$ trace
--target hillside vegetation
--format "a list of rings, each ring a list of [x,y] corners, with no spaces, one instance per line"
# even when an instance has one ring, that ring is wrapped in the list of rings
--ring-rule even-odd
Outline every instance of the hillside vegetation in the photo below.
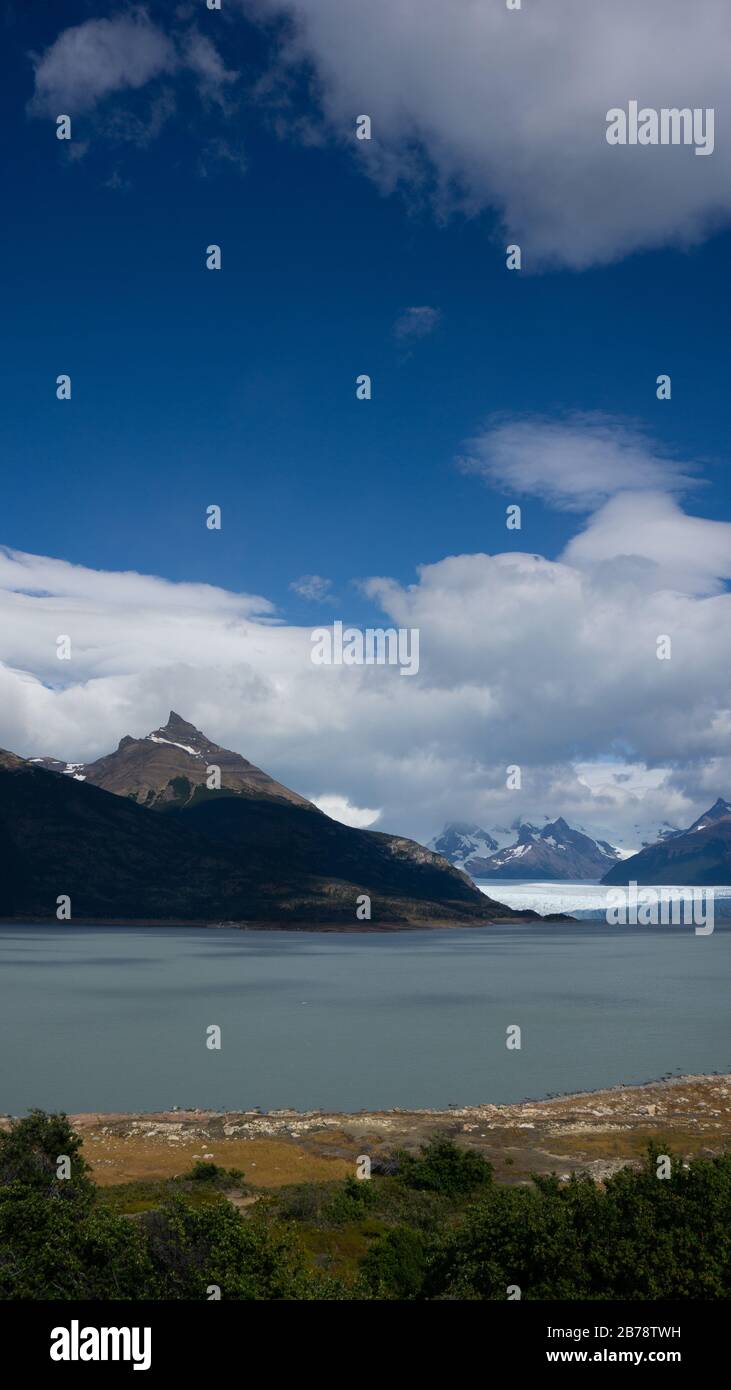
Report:
[[[731,1154],[686,1163],[671,1157],[667,1177],[660,1177],[659,1148],[650,1147],[640,1167],[623,1169],[600,1187],[587,1177],[536,1178],[530,1185],[508,1188],[495,1183],[490,1163],[438,1134],[416,1154],[399,1151],[374,1163],[371,1179],[299,1184],[259,1195],[242,1173],[202,1162],[182,1178],[96,1189],[81,1153],[81,1143],[65,1116],[34,1112],[0,1135],[0,1297],[4,1299],[206,1299],[216,1295],[233,1300],[292,1299],[505,1300],[517,1286],[523,1299],[724,1300],[731,1294]]]

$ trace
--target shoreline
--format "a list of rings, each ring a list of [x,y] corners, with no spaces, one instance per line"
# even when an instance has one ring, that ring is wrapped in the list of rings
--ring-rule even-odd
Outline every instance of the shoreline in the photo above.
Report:
[[[523,913],[516,911],[507,916],[473,920],[385,921],[367,924],[323,923],[310,922],[304,923],[214,921],[207,919],[111,919],[73,918],[67,921],[60,921],[55,917],[38,918],[26,917],[19,918],[0,917],[0,926],[29,927],[86,927],[101,930],[118,927],[147,929],[157,927],[168,928],[225,929],[246,932],[283,932],[360,934],[389,933],[401,931],[458,930],[507,925],[565,924],[580,920],[563,913],[542,915],[529,911]]]
[[[437,1131],[450,1133],[460,1145],[477,1150],[493,1163],[497,1182],[512,1184],[529,1182],[532,1173],[558,1173],[562,1179],[582,1170],[601,1182],[625,1165],[639,1162],[649,1143],[661,1141],[686,1158],[712,1155],[731,1148],[731,1075],[678,1075],[658,1080],[499,1105],[489,1103],[434,1109],[340,1112],[282,1110],[212,1111],[202,1109],[120,1113],[86,1112],[68,1116],[84,1141],[84,1155],[99,1186],[167,1178],[182,1174],[200,1159],[245,1170],[249,1182],[265,1189],[294,1182],[331,1180],[351,1174],[358,1155],[383,1156],[400,1147],[416,1150]]]

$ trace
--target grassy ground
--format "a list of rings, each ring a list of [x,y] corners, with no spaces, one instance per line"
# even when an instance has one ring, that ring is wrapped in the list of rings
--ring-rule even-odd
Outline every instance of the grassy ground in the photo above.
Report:
[[[285,1140],[228,1140],[202,1145],[199,1139],[171,1143],[162,1140],[156,1144],[144,1136],[85,1136],[84,1157],[91,1164],[94,1182],[101,1187],[113,1186],[125,1181],[138,1182],[148,1179],[169,1179],[189,1170],[194,1162],[210,1154],[213,1161],[225,1167],[242,1167],[255,1185],[262,1188],[278,1187],[297,1181],[325,1181],[346,1176],[353,1172],[353,1162],[345,1158],[318,1154]]]
[[[721,1152],[731,1146],[731,1076],[674,1078],[650,1084],[505,1106],[486,1105],[440,1112],[430,1111],[332,1115],[289,1112],[232,1114],[198,1111],[161,1113],[156,1115],[73,1115],[73,1126],[84,1138],[84,1156],[91,1165],[95,1182],[103,1187],[175,1178],[206,1157],[226,1168],[242,1168],[255,1189],[274,1190],[296,1183],[325,1183],[351,1175],[359,1154],[379,1155],[396,1147],[416,1148],[437,1131],[450,1133],[461,1146],[476,1149],[494,1165],[497,1181],[512,1184],[527,1182],[531,1174],[587,1170],[600,1181],[624,1163],[637,1160],[651,1140],[664,1142],[687,1158]]]
[[[406,1224],[425,1233],[458,1219],[469,1198],[450,1199],[434,1193],[409,1191],[392,1178],[376,1175],[368,1183],[359,1184],[356,1198],[346,1195],[342,1181],[306,1181],[281,1187],[255,1190],[249,1183],[238,1180],[234,1186],[223,1177],[216,1182],[195,1181],[185,1178],[136,1181],[104,1186],[99,1191],[99,1204],[118,1215],[133,1217],[163,1206],[171,1198],[182,1194],[195,1209],[229,1201],[250,1218],[294,1227],[311,1271],[351,1281],[357,1275],[361,1260],[380,1237],[396,1227]]]

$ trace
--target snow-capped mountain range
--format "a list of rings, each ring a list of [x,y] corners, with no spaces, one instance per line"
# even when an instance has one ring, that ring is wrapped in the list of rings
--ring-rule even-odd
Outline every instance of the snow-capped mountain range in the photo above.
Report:
[[[605,841],[597,840],[570,826],[560,817],[539,828],[526,822],[514,826],[510,841],[501,846],[496,836],[503,838],[507,832],[501,829],[492,833],[474,824],[452,822],[430,843],[430,847],[475,879],[496,877],[550,881],[562,881],[599,879],[624,857],[624,852]]]
[[[446,858],[456,867],[469,873],[471,864],[477,861],[486,861],[489,856],[499,849],[499,844],[493,835],[476,825],[464,822],[452,822],[445,827],[442,833],[430,842],[428,847]]]
[[[639,852],[624,850],[570,826],[561,816],[539,828],[526,822],[515,822],[509,844],[499,842],[507,833],[502,828],[489,831],[474,823],[452,822],[428,846],[475,879],[507,878],[532,881],[599,881],[615,885],[635,880],[639,882],[706,884],[731,882],[731,802],[719,797],[714,804],[686,829],[677,829],[666,822],[659,828],[654,842],[644,845]]]

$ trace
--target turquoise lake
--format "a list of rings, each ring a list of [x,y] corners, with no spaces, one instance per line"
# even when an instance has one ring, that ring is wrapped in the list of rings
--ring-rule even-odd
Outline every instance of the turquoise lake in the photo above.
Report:
[[[121,1111],[196,1106],[215,1109],[278,1108],[356,1110],[503,1102],[654,1079],[671,1072],[731,1072],[731,932],[723,928],[704,938],[685,928],[615,928],[585,923],[554,927],[517,926],[365,935],[161,928],[0,927],[0,1112],[19,1114],[34,1106],[79,1111]],[[517,1024],[523,1032],[520,1051],[506,1048],[506,1028]],[[222,1050],[209,1050],[205,1041],[210,1025],[221,1027]]]

